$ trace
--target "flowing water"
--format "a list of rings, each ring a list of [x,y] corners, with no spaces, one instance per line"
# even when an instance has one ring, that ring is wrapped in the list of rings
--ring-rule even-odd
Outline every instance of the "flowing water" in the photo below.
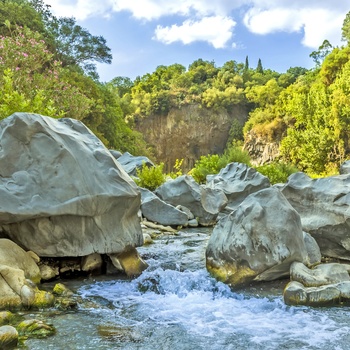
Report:
[[[155,244],[137,249],[150,266],[138,279],[129,280],[121,279],[99,281],[83,281],[77,291],[84,300],[77,312],[47,312],[39,315],[57,328],[57,335],[44,340],[27,340],[28,349],[119,349],[172,350],[295,349],[313,349],[344,350],[350,348],[350,307],[323,308],[289,307],[282,302],[282,291],[287,281],[281,281],[252,287],[240,292],[231,291],[227,286],[212,279],[205,269],[204,255],[210,229],[186,229],[177,236],[161,236],[155,240]],[[33,312],[32,317],[40,317]]]

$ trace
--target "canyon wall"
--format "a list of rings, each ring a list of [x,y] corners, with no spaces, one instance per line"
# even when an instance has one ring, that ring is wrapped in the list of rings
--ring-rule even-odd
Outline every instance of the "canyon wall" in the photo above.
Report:
[[[193,168],[195,161],[203,155],[214,154],[222,154],[226,146],[232,122],[235,120],[244,125],[248,114],[247,109],[243,106],[235,106],[229,113],[225,110],[216,111],[212,109],[207,109],[197,104],[185,105],[179,109],[173,109],[166,115],[153,115],[135,120],[135,129],[142,133],[146,141],[153,149],[156,163],[164,162],[164,170],[168,172],[172,171],[175,163],[176,159],[183,159],[183,171],[188,171]]]

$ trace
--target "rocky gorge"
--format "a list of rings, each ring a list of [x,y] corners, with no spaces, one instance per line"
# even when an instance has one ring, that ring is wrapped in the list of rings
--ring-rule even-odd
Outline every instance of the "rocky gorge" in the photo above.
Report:
[[[91,131],[78,121],[69,119],[53,119],[33,114],[17,113],[0,122],[0,305],[3,311],[57,306],[57,292],[42,290],[42,283],[62,277],[67,273],[121,272],[130,277],[142,275],[148,266],[138,251],[147,239],[147,228],[175,234],[182,227],[214,227],[205,247],[205,262],[207,270],[218,280],[228,284],[232,290],[241,290],[260,283],[290,278],[284,290],[284,302],[288,305],[345,305],[350,302],[350,269],[347,263],[350,259],[349,231],[349,188],[350,176],[343,165],[343,175],[314,180],[301,173],[293,174],[286,184],[271,185],[266,177],[244,164],[231,163],[218,174],[208,176],[206,185],[198,185],[189,174],[167,181],[153,192],[138,188],[130,176],[145,161],[128,154],[123,155],[107,150]],[[4,325],[0,330],[0,343],[2,331],[10,337],[16,332]]]

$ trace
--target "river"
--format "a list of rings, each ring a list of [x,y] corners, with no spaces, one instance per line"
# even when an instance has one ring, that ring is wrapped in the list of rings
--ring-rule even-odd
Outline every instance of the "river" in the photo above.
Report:
[[[65,285],[77,291],[84,301],[77,310],[65,312],[50,310],[41,313],[31,312],[29,316],[43,319],[57,328],[57,335],[44,340],[32,339],[26,342],[28,349],[70,349],[181,350],[221,350],[288,349],[293,350],[308,349],[349,350],[350,338],[350,307],[323,308],[291,307],[284,305],[282,298],[282,292],[287,280],[253,286],[242,291],[231,291],[229,287],[211,278],[205,268],[205,249],[211,229],[203,228],[182,230],[177,236],[162,235],[151,245],[139,248],[139,252],[149,265],[148,269],[139,277],[133,280],[104,278],[75,281],[65,281]]]

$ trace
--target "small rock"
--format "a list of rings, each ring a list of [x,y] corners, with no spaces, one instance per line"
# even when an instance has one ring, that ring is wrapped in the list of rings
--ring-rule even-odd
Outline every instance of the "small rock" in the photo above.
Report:
[[[113,264],[119,271],[121,266],[122,269],[128,277],[136,276],[140,275],[148,266],[139,255],[135,248],[132,248],[127,251],[117,254],[108,254]]]
[[[18,331],[18,333],[22,336],[26,336],[38,338],[45,338],[49,336],[54,335],[56,331],[54,327],[39,320],[35,319],[31,319],[29,320],[25,320],[19,323],[17,327]]]
[[[94,253],[83,257],[81,263],[81,270],[86,272],[100,270],[102,266],[102,260],[101,255],[97,253]]]
[[[72,296],[73,294],[73,292],[63,284],[62,283],[58,283],[54,286],[53,290],[53,294],[60,296]]]
[[[148,233],[143,233],[144,245],[148,245],[153,243],[153,241],[151,237]]]
[[[15,316],[14,315],[14,314],[9,311],[0,311],[0,326],[8,324],[12,321]]]
[[[188,226],[193,227],[198,227],[199,225],[198,221],[196,221],[198,220],[194,218],[194,219],[189,220],[188,225]]]
[[[317,265],[321,263],[322,256],[321,253],[320,249],[315,239],[308,233],[303,231],[303,237],[307,254],[306,262],[309,268]]]
[[[40,264],[39,267],[41,275],[42,280],[44,281],[48,281],[53,279],[59,276],[59,269],[58,267],[54,267],[44,264]]]
[[[34,260],[37,265],[40,261],[40,258],[35,252],[31,251],[27,251],[26,253]]]
[[[16,348],[18,343],[18,338],[19,336],[17,331],[14,327],[7,325],[0,327],[0,349],[4,349],[8,350]]]

